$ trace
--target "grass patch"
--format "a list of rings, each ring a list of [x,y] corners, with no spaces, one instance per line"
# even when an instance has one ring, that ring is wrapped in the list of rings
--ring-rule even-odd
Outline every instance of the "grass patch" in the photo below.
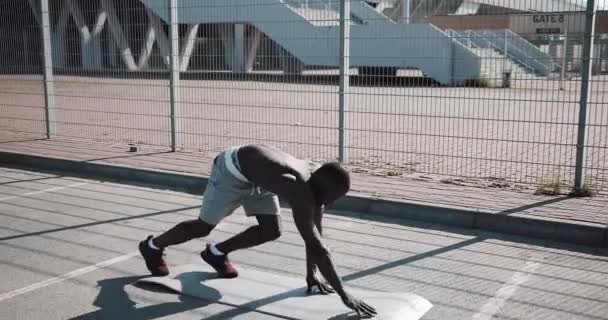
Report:
[[[559,195],[563,193],[565,187],[565,183],[563,181],[561,174],[558,169],[557,174],[552,175],[543,177],[539,182],[536,191],[535,189],[535,194],[540,195],[555,196]]]
[[[575,188],[572,189],[571,195],[577,197],[594,197],[597,195],[597,191],[595,187],[591,177],[586,177],[584,182],[580,190],[578,190]]]

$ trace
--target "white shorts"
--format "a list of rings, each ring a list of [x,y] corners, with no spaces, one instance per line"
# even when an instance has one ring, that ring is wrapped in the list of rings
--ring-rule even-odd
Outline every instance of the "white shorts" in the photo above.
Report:
[[[236,154],[238,149],[236,147],[225,150],[215,158],[214,162],[206,189],[203,195],[202,205],[199,217],[204,222],[213,225],[217,225],[220,221],[234,212],[239,206],[243,206],[247,216],[266,215],[280,215],[280,209],[278,195],[268,191],[257,187],[242,175]]]

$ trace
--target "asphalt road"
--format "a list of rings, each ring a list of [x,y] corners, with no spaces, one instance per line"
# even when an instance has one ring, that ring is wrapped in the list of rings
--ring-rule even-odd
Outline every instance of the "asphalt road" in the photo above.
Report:
[[[183,297],[155,288],[132,285],[134,281],[146,275],[144,264],[136,251],[138,242],[149,234],[158,234],[182,220],[197,217],[200,201],[199,196],[133,186],[4,168],[0,169],[0,319],[199,319],[203,318],[272,319],[272,315],[257,313],[242,308]],[[363,216],[356,213],[328,213],[325,219],[325,240],[331,249],[338,269],[348,286],[384,291],[408,291],[423,296],[435,305],[422,319],[608,319],[608,250],[595,249],[490,233],[445,227],[391,218]],[[288,210],[284,209],[284,234],[278,241],[255,248],[233,253],[232,260],[240,266],[302,278],[303,284],[305,271],[303,247]],[[255,222],[238,212],[221,223],[208,239],[195,240],[167,250],[169,262],[174,266],[195,261],[206,240],[222,240]]]

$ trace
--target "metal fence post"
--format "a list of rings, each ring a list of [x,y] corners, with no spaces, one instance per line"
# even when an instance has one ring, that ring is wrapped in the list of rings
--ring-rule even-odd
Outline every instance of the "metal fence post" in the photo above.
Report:
[[[179,32],[178,13],[177,0],[169,0],[169,9],[170,48],[170,85],[171,125],[171,149],[174,153],[182,144],[181,137],[181,124],[180,120],[181,116],[180,109],[180,74],[179,51]]]
[[[560,85],[559,90],[565,90],[563,82],[565,78],[566,74],[567,61],[568,43],[568,32],[567,27],[565,30],[563,42],[562,47],[563,45],[562,54],[562,66],[560,74]]]
[[[595,28],[596,8],[595,0],[587,0],[585,28],[583,48],[582,59],[582,72],[579,114],[576,153],[575,175],[574,186],[574,192],[578,193],[583,190],[584,178],[584,167],[586,155],[585,151],[587,119],[589,114],[588,105],[590,93],[590,83],[592,72],[593,44]]]
[[[503,62],[505,62],[508,57],[509,52],[508,51],[508,36],[507,29],[505,29],[504,32],[504,57]]]
[[[348,140],[347,136],[347,132],[345,127],[348,122],[348,97],[350,82],[349,72],[350,70],[350,0],[340,0],[340,43],[339,52],[340,56],[339,93],[339,161],[342,162],[347,161],[348,155],[346,144]]]
[[[51,32],[48,0],[40,0],[41,12],[41,26],[43,50],[43,77],[44,89],[45,111],[46,133],[48,139],[50,139],[56,132],[55,98],[54,91],[53,67],[51,49],[52,51],[51,42]]]
[[[411,0],[403,0],[401,1],[402,9],[402,18],[405,22],[405,24],[410,24],[411,8]]]

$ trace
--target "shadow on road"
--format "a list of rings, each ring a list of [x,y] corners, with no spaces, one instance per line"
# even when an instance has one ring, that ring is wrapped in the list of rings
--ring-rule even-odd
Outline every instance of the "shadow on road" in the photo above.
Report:
[[[160,292],[170,292],[169,290],[162,287],[150,284],[133,284],[138,280],[146,277],[144,276],[129,276],[115,278],[105,279],[98,282],[100,291],[93,305],[99,308],[98,310],[72,318],[70,320],[88,320],[111,319],[150,320],[168,316],[190,310],[206,306],[214,302],[199,299],[195,299],[179,295],[180,302],[169,302],[149,305],[140,307],[136,307],[137,303],[130,298],[125,289],[126,286],[131,285],[151,291]],[[209,297],[220,299],[221,294],[216,291]]]

